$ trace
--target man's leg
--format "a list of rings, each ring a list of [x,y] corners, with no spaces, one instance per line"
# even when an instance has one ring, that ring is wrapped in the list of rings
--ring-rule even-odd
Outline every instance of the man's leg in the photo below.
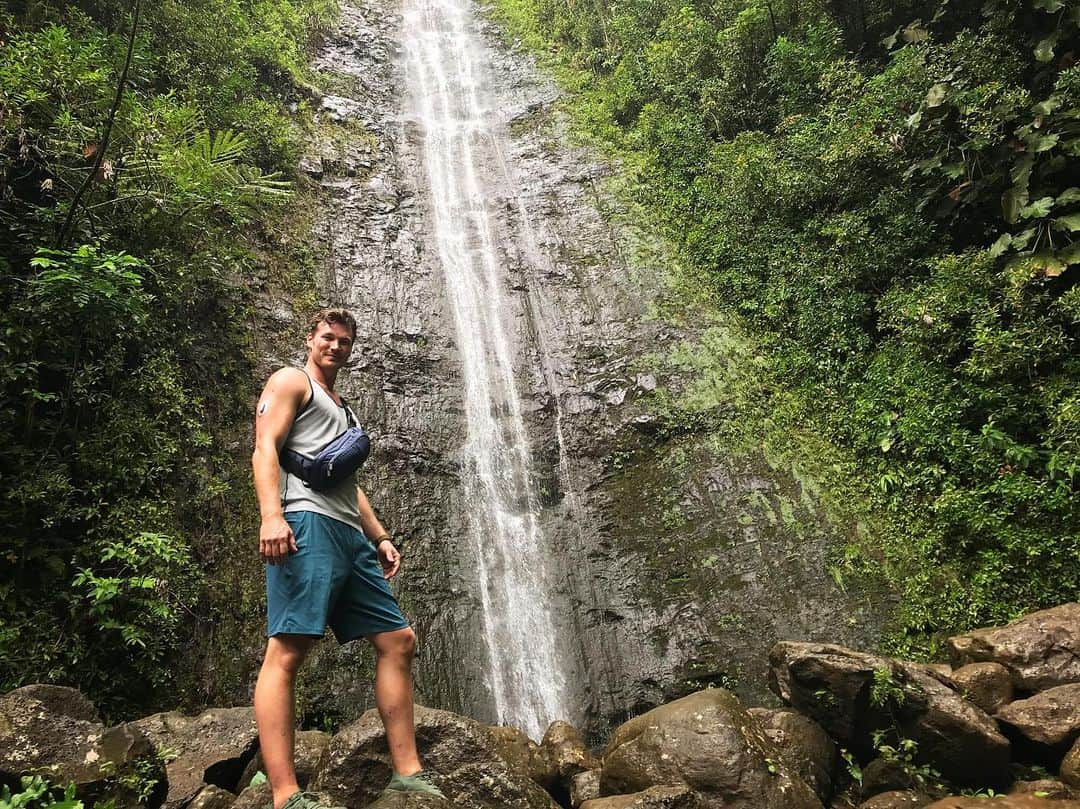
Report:
[[[274,809],[279,809],[290,796],[299,790],[294,770],[294,687],[296,674],[316,638],[308,636],[282,634],[269,638],[265,656],[255,688],[254,705],[261,751],[267,776],[273,791]]]
[[[373,645],[376,652],[375,694],[376,705],[385,728],[389,750],[394,771],[400,775],[409,776],[421,771],[415,736],[412,683],[412,664],[415,648],[416,638],[412,628],[405,628],[365,636]]]

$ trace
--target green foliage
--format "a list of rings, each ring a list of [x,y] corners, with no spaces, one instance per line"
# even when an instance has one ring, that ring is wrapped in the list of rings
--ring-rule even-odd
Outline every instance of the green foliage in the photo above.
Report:
[[[921,764],[916,761],[918,745],[914,739],[900,737],[895,745],[886,742],[886,733],[877,730],[872,736],[873,746],[878,758],[894,763],[906,774],[912,783],[925,792],[944,792],[945,788],[941,774],[929,764]]]
[[[832,2],[822,5],[738,0],[706,6],[669,1],[563,5],[552,0],[499,0],[497,14],[532,46],[554,48],[563,80],[577,93],[571,107],[586,137],[612,151],[633,173],[637,205],[656,218],[681,254],[681,285],[751,334],[753,384],[719,385],[707,396],[720,414],[734,402],[768,429],[814,436],[809,443],[832,453],[819,466],[832,483],[867,501],[879,533],[848,548],[844,570],[877,568],[895,581],[902,595],[890,647],[909,653],[932,653],[942,633],[1006,620],[1025,611],[1073,599],[1080,586],[1080,353],[1080,288],[1077,284],[1080,219],[1080,69],[1072,64],[1080,42],[1080,19],[1070,6],[1038,0],[896,4]],[[690,402],[682,410],[697,423],[711,418]]]
[[[83,809],[84,805],[82,801],[75,798],[75,787],[72,783],[64,790],[62,798],[58,799],[54,796],[55,788],[40,776],[23,776],[21,780],[21,791],[13,794],[8,786],[4,785],[0,790],[0,809]]]
[[[897,682],[891,669],[887,667],[883,667],[874,670],[870,693],[870,705],[881,708],[889,708],[902,706],[907,697],[902,684]]]
[[[228,445],[248,408],[252,373],[248,278],[284,238],[274,231],[293,199],[292,176],[308,87],[306,56],[334,11],[329,0],[204,0],[157,3],[141,17],[125,88],[106,153],[75,214],[72,237],[58,246],[58,231],[95,162],[126,54],[130,3],[118,0],[88,0],[79,3],[23,4],[0,24],[0,457],[0,559],[0,691],[36,680],[79,685],[111,714],[126,714],[174,702],[176,663],[199,623],[192,620],[208,595],[200,570],[236,520],[228,511],[247,494],[245,464]]]

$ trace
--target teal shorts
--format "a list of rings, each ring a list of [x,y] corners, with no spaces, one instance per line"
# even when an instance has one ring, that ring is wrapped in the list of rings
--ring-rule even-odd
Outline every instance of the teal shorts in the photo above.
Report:
[[[341,644],[367,635],[401,629],[408,626],[381,568],[375,549],[361,531],[339,520],[311,511],[286,512],[285,517],[293,532],[297,548],[282,565],[266,565],[268,621],[267,635],[293,634],[323,637],[328,625]]]

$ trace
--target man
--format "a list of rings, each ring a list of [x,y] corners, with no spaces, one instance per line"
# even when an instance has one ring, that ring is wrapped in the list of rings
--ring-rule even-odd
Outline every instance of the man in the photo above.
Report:
[[[338,373],[351,355],[356,333],[355,318],[343,309],[326,309],[313,319],[306,337],[307,359],[303,369],[283,368],[271,375],[258,402],[253,470],[261,517],[259,555],[266,564],[268,615],[268,645],[255,690],[255,712],[266,773],[273,792],[273,809],[311,809],[318,804],[298,789],[293,762],[295,676],[308,651],[329,625],[341,644],[364,636],[374,647],[376,655],[375,698],[386,732],[394,773],[387,789],[443,795],[421,768],[415,741],[411,668],[416,640],[390,589],[388,580],[398,572],[401,555],[353,479],[318,493],[280,467],[279,452],[285,447],[312,457],[348,427],[350,413],[334,389]]]

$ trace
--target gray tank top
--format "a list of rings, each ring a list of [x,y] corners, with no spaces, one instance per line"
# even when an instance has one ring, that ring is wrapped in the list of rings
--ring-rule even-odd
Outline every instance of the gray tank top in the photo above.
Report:
[[[322,386],[315,383],[305,370],[311,390],[311,397],[295,418],[284,446],[309,457],[314,457],[324,447],[348,428],[350,412],[347,405],[339,405]],[[310,511],[326,515],[341,521],[362,531],[357,500],[355,474],[331,490],[317,492],[311,489],[299,478],[280,468],[281,499],[284,512]]]

